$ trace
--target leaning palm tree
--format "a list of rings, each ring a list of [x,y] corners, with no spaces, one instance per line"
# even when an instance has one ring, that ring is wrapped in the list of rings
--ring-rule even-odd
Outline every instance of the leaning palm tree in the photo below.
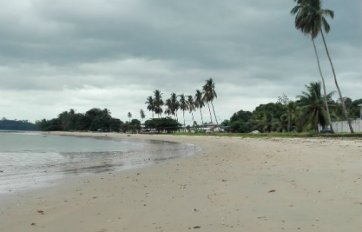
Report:
[[[195,122],[194,117],[193,111],[195,110],[195,106],[194,102],[193,97],[194,96],[190,95],[188,96],[187,97],[187,101],[188,109],[192,116],[192,121],[193,123],[192,122],[193,126]]]
[[[155,106],[154,110],[156,114],[157,114],[159,118],[160,117],[163,111],[162,107],[164,104],[163,100],[162,99],[162,94],[160,90],[155,90],[154,93],[154,108]]]
[[[183,113],[184,127],[185,128],[186,128],[185,123],[185,111],[188,109],[188,105],[184,94],[182,94],[178,97],[180,97],[179,102],[180,106],[180,110],[181,109]]]
[[[326,94],[327,96],[326,84],[325,86],[325,81],[321,68],[320,61],[318,53],[315,42],[315,38],[318,36],[319,32],[320,25],[319,24],[319,20],[308,20],[309,16],[310,8],[311,6],[305,1],[298,0],[296,6],[291,10],[291,14],[296,15],[295,20],[295,25],[296,29],[300,30],[306,35],[310,35],[314,50],[317,62],[317,64],[320,76],[322,81],[324,95],[323,93],[324,105],[326,109],[326,113],[328,122],[327,123],[329,126],[332,132],[333,132],[333,128],[332,126],[330,113],[329,109]],[[309,21],[307,22],[309,23],[305,22],[304,21]]]
[[[152,97],[153,96],[149,96],[146,101],[145,103],[147,104],[147,109],[152,112],[152,118],[154,118],[155,105],[154,100]]]
[[[321,125],[324,129],[327,124],[326,111],[324,107],[323,100],[321,93],[321,86],[320,82],[314,82],[306,85],[307,91],[302,91],[302,95],[298,96],[300,105],[303,112],[303,118],[305,121],[305,125],[306,125],[313,129],[317,132],[319,131],[318,125]],[[327,99],[331,100],[332,93],[327,94]]]
[[[204,86],[203,87],[203,98],[202,98],[207,104],[211,103],[213,110],[214,115],[217,126],[218,126],[218,123],[214,107],[213,102],[214,99],[218,97],[217,96],[215,89],[215,83],[214,83],[212,78],[211,78],[207,80]],[[212,118],[210,108],[209,109],[211,120],[212,123]]]
[[[202,125],[204,124],[203,119],[202,111],[202,107],[206,106],[205,105],[203,100],[202,99],[203,95],[202,97],[202,92],[200,90],[196,90],[195,97],[194,96],[194,101],[195,107],[199,109],[201,118]]]
[[[335,84],[338,92],[342,107],[342,110],[345,120],[347,120],[351,133],[354,133],[353,128],[350,121],[345,104],[337,79],[333,63],[331,59],[329,51],[326,42],[323,30],[327,33],[330,31],[330,26],[327,21],[326,17],[334,18],[334,11],[327,9],[321,9],[321,0],[294,0],[298,3],[296,7],[292,9],[292,13],[294,12],[297,14],[296,19],[296,26],[314,37],[316,37],[320,32],[322,37],[324,46],[327,54],[328,59],[330,63],[334,79]]]

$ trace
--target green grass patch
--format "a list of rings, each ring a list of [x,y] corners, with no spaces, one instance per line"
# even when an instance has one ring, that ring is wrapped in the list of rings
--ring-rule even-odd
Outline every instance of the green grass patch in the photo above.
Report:
[[[305,132],[299,133],[292,133],[288,132],[282,133],[283,132],[261,133],[257,134],[243,133],[222,133],[218,132],[210,133],[204,133],[198,132],[200,133],[180,132],[175,132],[171,134],[177,136],[213,136],[230,137],[253,138],[319,138],[355,138],[362,139],[362,133],[353,133],[355,134],[347,133],[341,133],[329,134]]]

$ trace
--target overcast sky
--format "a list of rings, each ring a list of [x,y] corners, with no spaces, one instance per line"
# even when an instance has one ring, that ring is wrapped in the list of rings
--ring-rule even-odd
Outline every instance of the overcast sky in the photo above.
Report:
[[[73,108],[78,112],[84,112],[92,107],[107,108],[111,110],[112,116],[127,120],[127,112],[132,112],[137,119],[140,109],[146,109],[145,100],[156,89],[160,89],[166,99],[171,92],[192,94],[203,85],[206,79],[213,77],[218,95],[214,105],[220,122],[239,110],[253,110],[258,104],[278,101],[277,97],[284,93],[293,100],[309,82],[320,80],[310,39],[294,29],[294,19],[289,13],[294,4],[294,0],[230,0],[226,1],[212,0],[185,0],[181,1],[157,0],[0,0],[0,118],[36,120],[55,117],[61,112]],[[360,0],[341,1],[337,0],[325,0],[323,7],[335,10],[335,18],[329,21],[332,29],[327,39],[343,94],[354,99],[362,97],[362,5]],[[319,37],[318,44],[329,92],[335,90],[330,69]]]

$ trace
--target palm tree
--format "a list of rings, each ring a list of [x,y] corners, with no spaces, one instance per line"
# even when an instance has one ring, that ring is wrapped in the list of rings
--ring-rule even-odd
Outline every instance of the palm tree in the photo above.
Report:
[[[215,89],[215,83],[214,83],[212,78],[211,78],[207,80],[204,86],[203,87],[203,99],[207,104],[211,103],[213,110],[214,115],[217,126],[218,126],[218,123],[214,107],[213,102],[214,99],[218,97],[217,96]],[[208,104],[210,115],[211,121],[212,123],[212,117],[209,105]]]
[[[305,31],[309,33],[315,38],[320,32],[322,37],[324,46],[327,54],[328,59],[330,63],[334,79],[335,84],[338,92],[342,107],[342,110],[345,120],[347,120],[351,133],[354,133],[351,123],[350,119],[349,119],[343,96],[342,95],[337,79],[333,63],[331,59],[329,51],[326,42],[323,30],[327,33],[330,31],[330,26],[327,21],[326,17],[334,18],[334,11],[327,9],[321,9],[321,0],[295,0],[297,3],[297,7],[293,8],[292,13],[294,12],[298,13],[296,18],[299,18],[296,21],[296,25],[298,25],[298,28],[303,28],[303,32]]]
[[[183,113],[184,127],[185,128],[186,128],[185,123],[185,112],[188,108],[188,105],[184,94],[182,94],[179,96],[180,98],[179,102],[180,108],[181,109]]]
[[[199,109],[201,118],[202,125],[204,124],[203,119],[202,111],[202,107],[206,106],[205,105],[203,100],[202,99],[202,92],[200,90],[196,90],[195,97],[194,96],[194,101],[195,107]]]
[[[306,85],[307,91],[302,91],[302,95],[298,96],[299,98],[299,103],[303,112],[303,117],[305,121],[305,124],[309,126],[317,132],[318,132],[318,125],[321,125],[324,129],[327,124],[325,107],[324,109],[323,104],[323,99],[321,95],[321,86],[320,82],[313,82],[308,85]],[[331,100],[332,93],[327,94],[327,99]]]
[[[160,90],[155,90],[154,93],[154,108],[155,106],[154,110],[157,115],[158,113],[158,117],[160,117],[163,111],[162,107],[164,104],[163,100],[162,99],[162,94]]]
[[[170,115],[172,114],[172,104],[171,99],[166,99],[165,104],[165,105],[167,108],[165,110],[165,114]]]
[[[176,93],[171,93],[170,102],[171,100],[170,104],[171,102],[171,111],[172,115],[174,115],[175,116],[177,121],[178,121],[177,111],[179,110],[180,106],[179,102],[178,102]]]
[[[190,95],[187,97],[187,101],[188,109],[192,116],[192,123],[193,121],[192,125],[193,124],[195,123],[193,111],[195,110],[195,106],[194,102],[193,97],[194,96]]]
[[[144,120],[146,116],[142,108],[140,111],[141,122],[143,122],[143,120]]]
[[[149,96],[146,101],[145,103],[147,104],[147,109],[152,112],[152,118],[154,118],[154,113],[155,109],[154,98],[153,100],[152,96]]]
[[[295,25],[296,29],[300,30],[306,35],[310,35],[311,37],[312,42],[317,62],[319,73],[322,81],[324,96],[323,94],[324,101],[324,105],[326,109],[326,111],[328,122],[327,122],[332,132],[333,132],[333,128],[332,126],[330,113],[329,109],[326,95],[327,95],[325,80],[321,69],[319,56],[318,53],[315,42],[315,39],[319,33],[318,27],[319,29],[320,27],[318,21],[319,20],[312,20],[308,21],[309,14],[310,10],[309,8],[310,8],[309,4],[305,1],[298,0],[297,5],[291,10],[291,14],[296,15],[295,21]],[[308,23],[303,21],[305,20],[309,22]]]
[[[129,123],[132,117],[131,111],[130,113],[129,111],[127,115],[129,119]]]
[[[295,102],[294,101],[290,101],[287,106],[288,123],[288,132],[290,132],[292,127],[293,121],[295,121],[296,112],[297,110],[297,106]]]

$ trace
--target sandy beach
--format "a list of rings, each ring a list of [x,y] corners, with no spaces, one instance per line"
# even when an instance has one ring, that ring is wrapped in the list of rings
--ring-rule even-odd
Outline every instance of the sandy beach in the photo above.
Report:
[[[144,168],[121,172],[110,172],[76,178],[66,178],[56,185],[8,196],[0,200],[0,230],[5,232],[38,231],[56,232],[75,231],[109,232],[114,231],[148,232],[177,231],[246,231],[250,232],[299,231],[351,232],[362,231],[362,140],[320,139],[283,139],[279,138],[249,139],[199,136],[136,135],[89,133],[71,133],[80,136],[107,136],[116,138],[162,140],[194,144],[201,147],[201,153],[194,156]]]

